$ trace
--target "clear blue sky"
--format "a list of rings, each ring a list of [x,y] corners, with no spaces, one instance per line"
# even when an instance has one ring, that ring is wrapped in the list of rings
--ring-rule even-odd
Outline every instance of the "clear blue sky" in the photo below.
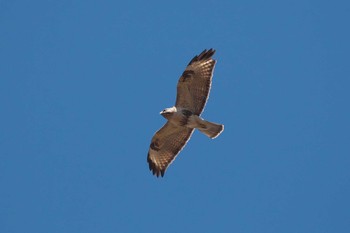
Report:
[[[191,232],[197,233],[230,232],[241,233],[264,232],[271,233],[350,232],[350,89],[350,29],[350,3],[346,1],[194,1],[28,1],[0,1],[0,233],[34,233]],[[225,132],[213,141],[197,131],[162,179],[154,177],[147,168],[146,157],[152,135],[166,122],[159,114],[161,110],[174,104],[177,80],[191,58],[206,48],[217,49],[215,57],[218,61],[215,71],[211,94],[203,118],[225,124]]]

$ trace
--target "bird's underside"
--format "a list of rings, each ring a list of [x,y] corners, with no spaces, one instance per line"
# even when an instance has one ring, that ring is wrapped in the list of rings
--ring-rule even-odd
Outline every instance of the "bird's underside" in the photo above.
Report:
[[[214,138],[218,136],[224,129],[223,125],[210,122],[203,120],[200,116],[204,108],[208,98],[212,81],[213,72],[216,61],[211,58],[215,52],[215,49],[205,50],[200,54],[194,57],[190,62],[178,81],[176,102],[174,107],[165,109],[160,114],[169,121],[153,136],[150,146],[147,159],[151,171],[158,177],[163,176],[167,168],[173,161],[189,140],[194,130],[197,129],[209,137]]]

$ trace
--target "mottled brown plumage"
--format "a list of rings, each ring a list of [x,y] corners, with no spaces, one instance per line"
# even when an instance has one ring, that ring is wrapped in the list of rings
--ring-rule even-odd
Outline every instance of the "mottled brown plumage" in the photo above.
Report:
[[[210,58],[215,54],[215,50],[212,49],[208,50],[204,50],[200,55],[196,56],[191,60],[186,69],[183,73],[178,82],[177,89],[177,95],[176,102],[175,106],[180,106],[189,110],[193,112],[193,114],[200,115],[202,112],[209,96],[212,80],[213,71],[215,66],[216,61]]]
[[[162,111],[161,113],[168,121],[153,137],[150,146],[147,159],[150,169],[156,177],[164,176],[165,171],[185,145],[190,138],[195,128],[198,129],[210,138],[216,138],[223,130],[223,125],[213,123],[203,120],[200,116],[204,108],[208,98],[211,86],[213,72],[216,61],[211,58],[214,54],[215,50],[205,50],[200,54],[194,57],[190,62],[178,81],[176,103],[174,107]]]
[[[152,170],[154,175],[159,176],[164,176],[164,172],[171,162],[175,159],[176,155],[180,152],[185,145],[189,139],[194,130],[186,127],[178,127],[168,121],[159,131],[157,131],[152,140],[151,145],[155,143],[157,144],[157,148],[150,147],[147,160],[148,161],[150,170]]]

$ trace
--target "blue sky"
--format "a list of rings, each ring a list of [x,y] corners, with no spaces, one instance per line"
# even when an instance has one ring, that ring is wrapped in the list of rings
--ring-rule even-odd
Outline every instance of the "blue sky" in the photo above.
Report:
[[[6,233],[33,232],[37,233],[158,232],[267,232],[271,233],[350,232],[350,132],[349,88],[350,84],[349,45],[350,4],[346,1],[174,1],[12,1],[0,1],[0,231]],[[225,124],[225,131],[214,141],[196,132],[162,179],[154,177],[147,168],[146,157],[152,135],[166,122],[158,113],[175,102],[177,80],[191,58],[206,48],[215,48],[217,61],[210,99],[202,116],[208,120]]]

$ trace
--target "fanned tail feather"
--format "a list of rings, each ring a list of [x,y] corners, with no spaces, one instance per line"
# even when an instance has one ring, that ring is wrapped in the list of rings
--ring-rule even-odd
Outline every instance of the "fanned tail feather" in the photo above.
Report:
[[[202,120],[198,129],[199,130],[207,136],[213,139],[217,137],[221,134],[224,129],[224,125],[210,122],[208,121]]]

